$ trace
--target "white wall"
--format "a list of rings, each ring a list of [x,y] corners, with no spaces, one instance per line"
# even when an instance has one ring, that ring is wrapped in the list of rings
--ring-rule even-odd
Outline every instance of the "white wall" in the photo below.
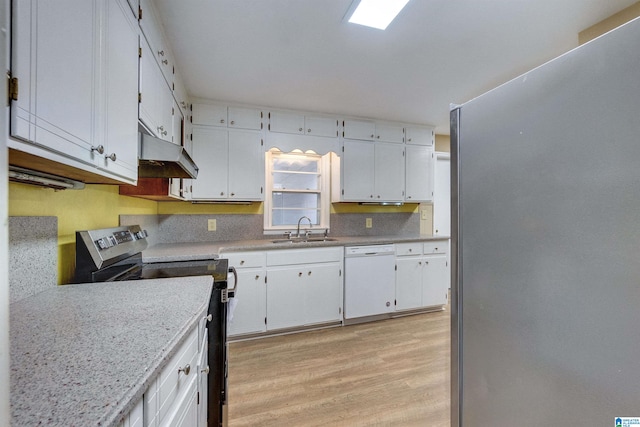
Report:
[[[7,153],[8,121],[8,110],[5,105],[0,114],[0,425],[7,427],[10,423],[9,396],[9,379],[10,375],[9,366],[10,361],[9,346],[9,305],[8,270],[8,202]],[[3,80],[0,86],[0,100],[5,103],[7,99],[5,72],[9,67],[8,55],[9,29],[9,0],[0,0],[0,16],[2,20],[0,24],[0,68]]]

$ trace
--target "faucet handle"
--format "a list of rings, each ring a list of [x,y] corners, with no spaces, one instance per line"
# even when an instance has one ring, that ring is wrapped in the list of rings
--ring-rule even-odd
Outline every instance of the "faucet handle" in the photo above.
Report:
[[[328,228],[325,228],[324,233],[324,237],[327,238],[328,236]]]
[[[285,231],[284,234],[285,237],[289,239],[291,239],[291,236],[292,232],[290,231]]]

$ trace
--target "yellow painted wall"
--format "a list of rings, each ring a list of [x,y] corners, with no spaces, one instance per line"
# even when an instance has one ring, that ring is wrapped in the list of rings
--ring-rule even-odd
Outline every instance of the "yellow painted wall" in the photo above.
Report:
[[[82,190],[71,190],[57,191],[24,184],[9,183],[9,216],[54,216],[58,218],[58,283],[67,283],[72,279],[75,262],[75,231],[119,226],[119,214],[158,214],[158,202],[119,195],[119,187],[115,185],[88,185]]]
[[[640,1],[634,4],[588,28],[580,32],[578,35],[579,44],[583,44],[617,27],[631,20],[640,16]]]

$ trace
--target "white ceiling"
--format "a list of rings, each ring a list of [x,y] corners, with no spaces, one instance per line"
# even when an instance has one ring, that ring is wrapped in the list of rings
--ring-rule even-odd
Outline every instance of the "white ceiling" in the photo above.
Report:
[[[579,32],[638,1],[627,0],[411,0],[385,32],[348,23],[343,18],[352,0],[155,0],[189,95],[237,103],[321,112],[434,125],[437,133],[449,134],[449,104],[467,101],[496,86],[577,46]]]

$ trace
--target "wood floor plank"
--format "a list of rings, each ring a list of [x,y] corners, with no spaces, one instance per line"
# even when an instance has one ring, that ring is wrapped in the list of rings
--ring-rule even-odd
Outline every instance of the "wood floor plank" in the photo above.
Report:
[[[368,426],[437,427],[450,425],[450,311],[446,310],[375,322],[233,343],[229,347],[229,427],[280,426],[324,426],[349,427]]]

